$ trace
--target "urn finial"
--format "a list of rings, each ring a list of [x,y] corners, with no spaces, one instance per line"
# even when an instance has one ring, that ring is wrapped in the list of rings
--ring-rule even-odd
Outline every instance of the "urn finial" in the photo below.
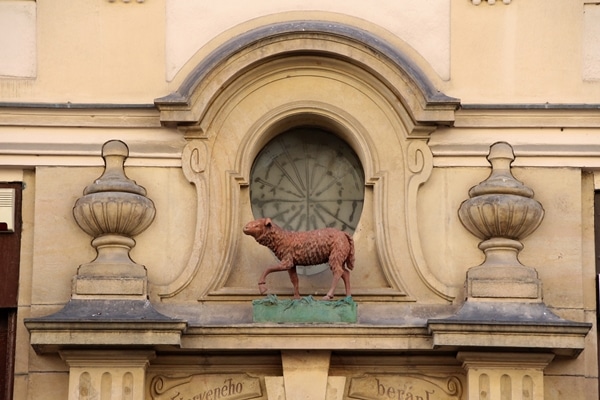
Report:
[[[97,252],[97,256],[92,262],[80,266],[74,284],[73,292],[80,295],[95,294],[128,295],[134,294],[142,296],[146,296],[146,270],[144,266],[134,263],[128,254],[135,245],[133,237],[144,231],[153,221],[155,214],[154,204],[146,195],[146,190],[135,182],[127,177],[124,170],[124,164],[129,152],[126,144],[118,140],[110,140],[103,145],[102,150],[105,166],[103,174],[91,184],[85,188],[83,196],[77,200],[73,209],[73,215],[80,228],[94,238],[91,243]]]
[[[541,284],[538,279],[535,269],[522,265],[518,259],[518,254],[523,248],[521,240],[536,230],[543,218],[544,212],[542,205],[533,199],[534,191],[513,177],[511,170],[511,165],[515,157],[511,146],[503,141],[492,145],[487,158],[493,169],[487,179],[470,189],[470,198],[462,203],[459,212],[459,218],[467,230],[482,240],[478,247],[485,253],[485,262],[479,266],[471,268],[468,273],[467,286],[467,297],[519,298],[541,299]]]

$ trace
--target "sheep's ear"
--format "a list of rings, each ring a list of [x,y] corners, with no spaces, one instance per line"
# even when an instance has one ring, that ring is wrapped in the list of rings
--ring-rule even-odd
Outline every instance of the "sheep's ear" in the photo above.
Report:
[[[266,218],[265,221],[264,225],[267,227],[271,227],[272,226],[272,222],[270,218]]]

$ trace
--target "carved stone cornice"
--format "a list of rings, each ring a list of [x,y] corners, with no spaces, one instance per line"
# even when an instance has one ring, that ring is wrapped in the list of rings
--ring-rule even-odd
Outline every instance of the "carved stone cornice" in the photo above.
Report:
[[[461,104],[461,108],[456,111],[454,127],[463,128],[583,128],[600,128],[600,104],[582,104],[524,103],[522,104]]]
[[[591,323],[571,321],[560,318],[542,303],[496,302],[475,302],[467,301],[456,314],[448,318],[432,318],[428,320],[428,327],[431,334],[434,348],[442,350],[447,349],[457,350],[480,349],[500,351],[519,349],[526,351],[533,349],[544,351],[567,357],[577,357],[585,347],[585,339],[592,326]]]
[[[157,346],[173,346],[178,349],[181,344],[181,337],[187,325],[184,320],[170,318],[156,311],[148,300],[70,300],[60,312],[42,317],[25,319],[24,323],[30,333],[30,344],[37,353],[50,353],[65,349],[106,348],[113,348],[121,346],[133,346],[139,348],[153,348]]]
[[[118,127],[141,128],[160,127],[159,112],[153,104],[66,103],[44,103],[12,102],[0,102],[0,126],[35,126],[58,127]]]
[[[510,142],[517,157],[513,166],[596,168],[600,167],[600,143],[597,139],[595,133],[600,126],[600,104],[463,104],[457,112],[453,128],[441,128],[432,134],[428,143],[432,153],[435,167],[467,166],[471,167],[487,166],[484,156],[488,153],[490,144],[500,141]],[[539,141],[542,134],[544,141]]]
[[[352,325],[352,329],[345,328],[341,330],[339,325],[288,324],[259,324],[243,326],[228,326],[224,324],[220,326],[200,326],[188,327],[183,340],[183,348],[193,349],[197,348],[219,350],[226,350],[234,348],[239,350],[266,349],[289,350],[346,350],[350,351],[378,349],[380,351],[389,351],[401,349],[424,350],[432,349],[431,340],[426,327],[403,326],[376,326]],[[245,337],[243,341],[239,340],[241,336]]]

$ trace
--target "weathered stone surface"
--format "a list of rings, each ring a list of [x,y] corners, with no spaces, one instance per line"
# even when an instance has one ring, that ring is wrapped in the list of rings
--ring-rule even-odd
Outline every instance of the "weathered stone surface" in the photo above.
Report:
[[[53,352],[63,348],[109,347],[120,346],[152,347],[159,345],[169,345],[178,347],[181,342],[181,335],[186,326],[186,322],[180,319],[171,318],[156,311],[149,301],[135,300],[85,300],[73,299],[62,309],[56,313],[47,316],[35,318],[28,318],[24,322],[30,333],[30,343],[38,353]]]
[[[466,349],[479,347],[501,349],[519,348],[528,349],[534,348],[541,349],[561,355],[572,356],[578,355],[585,346],[585,338],[592,326],[590,323],[570,321],[557,316],[542,303],[496,302],[467,301],[455,315],[445,318],[428,320],[428,326],[433,338],[433,345],[438,348],[461,348]]]

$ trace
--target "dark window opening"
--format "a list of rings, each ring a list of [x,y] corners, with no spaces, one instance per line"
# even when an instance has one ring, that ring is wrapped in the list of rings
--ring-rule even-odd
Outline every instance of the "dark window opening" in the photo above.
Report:
[[[21,209],[22,183],[0,183],[1,192],[5,196],[8,188],[10,193],[10,201],[6,201],[7,197],[3,196],[0,203],[2,219],[0,226],[0,399],[11,400],[13,395],[14,369],[18,296],[20,260],[21,228]]]
[[[596,284],[596,321],[597,337],[598,367],[600,371],[600,330],[599,326],[600,318],[600,191],[596,191],[594,199],[594,225],[595,247]],[[600,389],[600,379],[599,381],[599,391]]]

